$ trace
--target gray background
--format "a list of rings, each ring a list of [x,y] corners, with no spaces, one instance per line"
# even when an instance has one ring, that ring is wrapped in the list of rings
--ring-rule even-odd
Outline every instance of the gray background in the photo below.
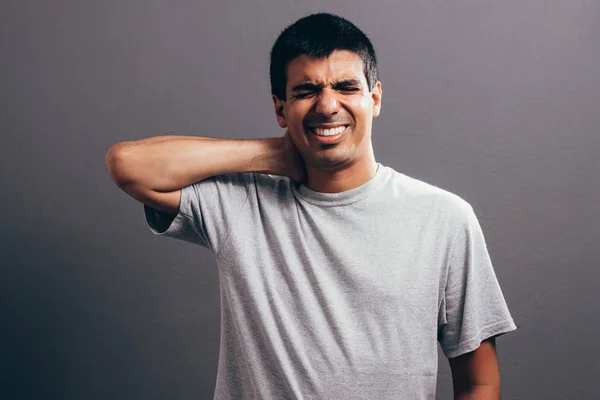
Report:
[[[0,301],[0,399],[212,399],[217,369],[220,315],[218,274],[210,251],[191,244],[153,236],[144,223],[142,205],[117,188],[104,167],[106,150],[114,143],[169,133],[244,139],[283,136],[274,116],[268,82],[268,54],[279,32],[298,18],[316,11],[332,11],[353,20],[372,39],[379,57],[383,94],[382,115],[374,122],[373,141],[377,161],[409,175],[457,193],[472,204],[480,220],[500,283],[519,330],[497,339],[504,399],[592,399],[598,394],[600,317],[598,290],[600,175],[600,2],[575,0],[445,1],[213,1],[11,1],[0,5],[1,252]],[[440,351],[438,399],[451,399],[452,383],[448,363]]]

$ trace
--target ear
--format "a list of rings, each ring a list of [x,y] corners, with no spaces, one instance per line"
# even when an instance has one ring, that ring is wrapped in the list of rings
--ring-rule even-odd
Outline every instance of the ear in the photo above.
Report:
[[[286,128],[287,124],[285,115],[284,110],[285,102],[284,100],[280,100],[277,96],[273,95],[272,97],[274,104],[275,111],[278,123],[281,128]]]
[[[371,94],[373,102],[373,118],[377,117],[380,113],[381,109],[381,100],[382,94],[381,83],[379,80],[374,86],[371,92]]]

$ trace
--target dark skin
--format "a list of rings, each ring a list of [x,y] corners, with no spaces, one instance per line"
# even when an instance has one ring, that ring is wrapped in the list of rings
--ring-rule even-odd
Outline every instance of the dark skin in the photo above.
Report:
[[[344,50],[332,53],[328,58],[317,59],[306,56],[300,56],[289,64],[287,74],[286,100],[272,96],[279,126],[288,129],[282,139],[288,155],[289,176],[296,181],[303,182],[313,190],[330,193],[340,192],[354,188],[368,181],[375,174],[376,164],[371,142],[372,120],[380,114],[382,93],[380,81],[369,91],[363,68],[362,60],[357,54]],[[498,363],[494,337],[483,341],[476,350],[449,360],[452,372],[455,400],[475,399],[484,400],[500,400],[500,381]],[[323,145],[318,143],[311,132],[311,128],[330,128],[348,126],[343,138],[331,145]]]
[[[492,337],[481,342],[480,346],[476,350],[448,360],[452,373],[454,392],[454,398],[457,400],[500,400],[500,378],[496,348],[495,337]]]
[[[355,53],[344,50],[336,50],[328,58],[314,58],[304,55],[298,57],[290,62],[287,68],[286,99],[280,99],[273,95],[274,108],[279,126],[288,129],[284,138],[286,143],[292,142],[304,161],[307,187],[318,192],[337,193],[355,188],[370,180],[376,172],[377,166],[372,147],[371,138],[372,120],[379,115],[382,94],[380,81],[370,90],[366,78],[362,59]],[[321,144],[312,130],[316,129],[333,129],[346,127],[342,138],[331,144]]]

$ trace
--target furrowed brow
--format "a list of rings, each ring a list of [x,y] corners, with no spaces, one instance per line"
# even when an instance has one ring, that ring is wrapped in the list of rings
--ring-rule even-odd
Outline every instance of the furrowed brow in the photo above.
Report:
[[[336,83],[334,86],[336,88],[355,87],[361,87],[361,84],[359,80],[353,79],[350,79],[342,81]]]

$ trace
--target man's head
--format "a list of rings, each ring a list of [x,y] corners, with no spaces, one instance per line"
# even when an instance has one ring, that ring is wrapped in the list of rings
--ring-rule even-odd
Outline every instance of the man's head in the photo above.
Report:
[[[313,167],[325,171],[331,171],[363,161],[372,156],[370,137],[373,117],[378,117],[380,109],[381,91],[374,49],[367,36],[353,24],[345,19],[331,14],[321,13],[302,18],[284,30],[277,39],[271,52],[270,78],[275,109],[279,125],[283,128],[287,128],[294,143],[307,163],[307,168]],[[342,130],[341,134],[324,139],[323,134],[331,134]],[[338,128],[327,132],[326,128]]]
[[[326,58],[335,50],[347,50],[358,54],[363,61],[365,77],[370,91],[379,79],[375,51],[370,41],[364,33],[351,22],[341,17],[326,13],[318,13],[300,19],[288,27],[280,34],[271,51],[270,78],[272,94],[282,100],[286,100],[287,67],[290,61],[302,55],[306,55],[316,58]]]

